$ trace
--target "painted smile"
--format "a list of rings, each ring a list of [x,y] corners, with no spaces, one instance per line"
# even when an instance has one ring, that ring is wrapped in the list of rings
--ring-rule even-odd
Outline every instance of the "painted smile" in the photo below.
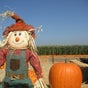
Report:
[[[12,41],[12,43],[17,44],[21,44],[25,41],[23,40],[20,42],[16,42]]]

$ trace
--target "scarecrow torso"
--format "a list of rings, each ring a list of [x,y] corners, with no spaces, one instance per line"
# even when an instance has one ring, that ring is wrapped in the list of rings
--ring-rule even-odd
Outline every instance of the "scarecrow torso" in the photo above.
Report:
[[[25,49],[25,50],[20,50],[20,49],[17,49],[13,51],[13,55],[16,55],[16,57],[19,57],[19,59],[22,59],[20,58],[20,55],[22,55],[22,51],[24,51],[25,53],[23,57],[24,57],[26,64],[26,67],[28,67],[28,62],[30,62],[30,64],[33,66],[34,69],[35,69],[35,71],[36,72],[39,79],[40,77],[42,77],[42,70],[40,66],[40,62],[39,62],[38,56],[29,50],[31,50]],[[7,48],[3,48],[0,50],[0,66],[3,65],[7,61],[7,59],[10,54],[10,49]],[[22,62],[22,66],[23,66],[24,62]],[[14,59],[14,58],[11,58]],[[12,56],[12,57],[14,57]],[[23,61],[23,60],[22,60]],[[18,62],[17,62],[18,63]]]
[[[16,79],[14,78],[18,77],[18,79],[23,77],[27,78],[27,69],[25,55],[25,51],[22,51],[22,53],[20,55],[14,54],[13,53],[11,50],[7,57],[6,66],[7,64],[6,69],[6,73],[8,77],[12,77],[12,79]],[[21,76],[18,75],[19,73],[20,75]],[[15,76],[14,77],[14,75],[15,75]]]

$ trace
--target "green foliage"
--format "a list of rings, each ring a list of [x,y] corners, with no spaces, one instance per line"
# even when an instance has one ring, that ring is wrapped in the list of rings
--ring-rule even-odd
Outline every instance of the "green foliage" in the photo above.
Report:
[[[88,54],[88,45],[67,45],[65,46],[38,46],[38,54],[41,55],[53,55],[51,54],[58,55],[75,55],[82,54],[82,55],[84,54]]]

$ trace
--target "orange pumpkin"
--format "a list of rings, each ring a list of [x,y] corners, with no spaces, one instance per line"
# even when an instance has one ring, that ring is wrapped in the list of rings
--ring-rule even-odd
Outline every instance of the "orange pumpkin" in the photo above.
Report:
[[[68,63],[58,62],[60,63],[55,63],[51,68],[49,74],[49,81],[51,88],[81,88],[82,78],[82,73],[80,67],[73,63]]]

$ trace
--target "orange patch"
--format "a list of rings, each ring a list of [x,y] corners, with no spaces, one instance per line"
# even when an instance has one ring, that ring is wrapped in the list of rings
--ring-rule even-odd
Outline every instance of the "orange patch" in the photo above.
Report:
[[[32,81],[33,85],[37,80],[37,77],[34,71],[35,70],[29,70],[28,72],[28,76]]]
[[[0,69],[2,69],[6,68],[6,63],[3,64],[5,65],[0,66]]]

